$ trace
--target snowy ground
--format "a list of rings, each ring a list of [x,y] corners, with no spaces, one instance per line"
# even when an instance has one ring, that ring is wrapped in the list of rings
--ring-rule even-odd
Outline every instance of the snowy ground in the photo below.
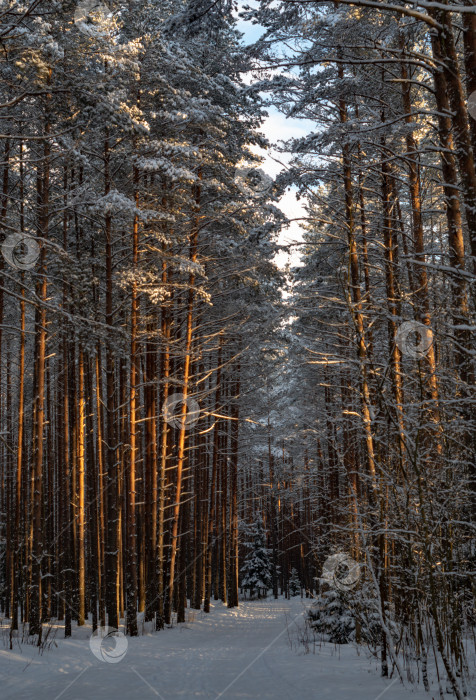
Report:
[[[302,613],[307,604],[298,598],[291,601],[242,602],[238,610],[229,610],[221,604],[215,604],[210,615],[189,610],[189,623],[162,632],[129,639],[126,654],[119,663],[104,663],[95,658],[89,646],[90,628],[73,629],[73,639],[61,639],[62,630],[58,630],[54,645],[40,655],[37,648],[24,644],[9,651],[6,629],[0,649],[0,695],[1,699],[78,700],[96,697],[102,700],[157,697],[163,700],[221,699],[286,700],[378,700],[431,699],[425,692],[403,688],[398,681],[379,678],[377,664],[350,646],[321,645],[309,654],[298,653],[290,648],[290,638],[296,637],[296,624],[302,625]],[[432,696],[436,699],[438,695],[435,686]]]

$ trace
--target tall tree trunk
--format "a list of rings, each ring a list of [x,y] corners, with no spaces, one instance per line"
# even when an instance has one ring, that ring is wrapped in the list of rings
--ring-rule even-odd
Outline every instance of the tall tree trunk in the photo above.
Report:
[[[171,368],[170,353],[171,327],[171,310],[163,303],[161,313],[161,330],[164,344],[161,354],[161,370],[160,375],[162,383],[161,401],[162,399],[161,414],[160,463],[158,494],[157,555],[157,597],[156,630],[164,629],[165,615],[169,614],[170,606],[166,606],[165,596],[166,592],[164,583],[165,569],[164,544],[165,507],[167,482],[166,475],[168,450],[169,428],[163,411],[169,395],[169,381]],[[165,287],[170,281],[170,272],[167,267],[167,263],[164,259],[162,266],[162,282]],[[169,624],[169,618],[166,623]]]
[[[107,346],[106,353],[106,428],[107,514],[106,575],[106,606],[108,617],[108,624],[110,628],[117,629],[119,625],[118,557],[119,542],[118,537],[118,520],[119,516],[117,499],[118,483],[118,470],[116,450],[115,399],[115,368],[114,355],[110,341]],[[112,216],[108,213],[105,218],[106,247],[105,251],[106,263],[106,323],[112,330],[114,325],[113,302],[113,269],[112,256],[113,252],[112,233]],[[104,163],[105,195],[109,194],[111,185],[109,169],[110,165],[110,155],[109,136],[107,130],[104,146]]]
[[[82,349],[80,349],[78,360],[78,377],[79,403],[77,411],[78,421],[78,499],[77,520],[78,542],[78,624],[81,627],[85,622],[85,578],[86,574],[85,569],[86,560],[85,543],[85,397],[84,374],[84,357]]]
[[[230,587],[228,601],[229,608],[238,606],[239,561],[238,558],[238,509],[237,505],[238,491],[238,469],[239,427],[239,407],[240,385],[240,363],[235,369],[234,396],[232,396],[231,413],[232,422],[231,427],[230,457],[231,463],[231,492],[230,525],[231,534],[230,541],[229,574]]]
[[[138,331],[139,301],[137,281],[134,277],[132,285],[131,314],[131,344],[130,367],[130,395],[129,399],[130,421],[130,454],[128,464],[128,475],[126,491],[127,505],[127,584],[126,588],[127,606],[127,632],[132,636],[137,636],[137,572],[136,549],[136,485],[137,437],[138,428],[137,419],[138,410],[137,406],[138,392],[137,387],[139,376],[139,363],[137,333]],[[137,213],[134,217],[132,240],[133,274],[137,273],[139,250],[139,221]],[[136,209],[139,205],[139,178],[138,169],[134,166],[134,196]]]
[[[175,562],[177,551],[178,531],[181,500],[183,470],[185,458],[185,443],[187,427],[186,421],[187,413],[187,401],[189,390],[190,369],[193,333],[193,318],[195,291],[195,273],[193,270],[189,276],[189,286],[187,312],[182,389],[181,425],[179,431],[178,442],[176,476],[176,485],[171,530],[171,547],[167,605],[169,609],[165,618],[169,619],[174,587],[175,569]],[[196,213],[194,225],[190,238],[190,248],[189,259],[193,266],[197,258],[197,248],[199,224],[200,198],[200,184],[196,184],[195,189],[195,201]],[[198,177],[201,179],[201,170]]]
[[[36,290],[39,306],[37,311],[36,334],[36,354],[37,364],[35,392],[35,452],[33,485],[34,489],[33,506],[32,575],[29,627],[30,634],[38,634],[38,645],[41,644],[42,619],[41,600],[41,585],[43,550],[43,524],[42,501],[44,433],[45,419],[45,387],[47,320],[46,312],[47,292],[47,269],[45,241],[48,235],[49,219],[50,157],[50,141],[48,137],[50,130],[49,114],[46,114],[45,137],[41,162],[38,168],[37,186],[38,196],[38,235],[41,239],[40,252],[39,279]],[[49,69],[48,85],[51,81],[51,69]]]
[[[222,353],[222,339],[220,335],[219,350],[218,348],[215,394],[215,399],[213,443],[212,470],[212,475],[209,499],[210,505],[208,523],[205,586],[204,612],[209,613],[212,589],[212,571],[213,549],[215,541],[214,535],[216,504],[216,496],[218,472],[219,425],[221,420],[217,417],[221,399],[221,375]]]
[[[153,620],[156,607],[158,592],[157,545],[158,472],[157,449],[157,353],[155,338],[157,334],[155,319],[151,318],[147,324],[147,333],[148,339],[145,350],[146,355],[145,362],[144,390],[145,412],[145,466],[146,484],[145,497],[146,531],[146,598],[145,621]]]

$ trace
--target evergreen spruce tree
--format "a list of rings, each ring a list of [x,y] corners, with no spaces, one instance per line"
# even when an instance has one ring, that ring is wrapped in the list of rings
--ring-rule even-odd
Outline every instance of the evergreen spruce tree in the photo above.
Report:
[[[308,622],[312,630],[320,637],[334,644],[346,644],[352,642],[366,645],[374,651],[378,649],[382,634],[382,628],[378,602],[370,586],[364,585],[358,589],[346,591],[333,587],[322,589],[308,613]],[[386,623],[391,634],[396,636],[396,627],[394,619],[394,612],[391,606],[387,604],[385,609]]]
[[[297,570],[293,567],[291,571],[289,582],[289,592],[290,596],[296,596],[300,594],[301,588],[301,582]]]
[[[272,583],[272,572],[271,551],[266,545],[266,533],[261,515],[259,516],[254,523],[246,529],[246,533],[248,540],[245,545],[249,550],[245,558],[241,571],[241,588],[249,590],[251,598],[256,590],[259,598],[266,594]]]
[[[309,613],[309,620],[311,628],[319,635],[322,635],[328,641],[334,644],[347,644],[355,638],[355,619],[348,604],[345,600],[342,592],[334,588],[330,588],[319,595],[316,600]]]

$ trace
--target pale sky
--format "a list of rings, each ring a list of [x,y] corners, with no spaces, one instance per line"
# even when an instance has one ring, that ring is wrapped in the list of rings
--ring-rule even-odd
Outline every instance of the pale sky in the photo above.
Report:
[[[288,119],[275,108],[268,108],[269,117],[263,123],[261,130],[271,143],[277,143],[280,139],[285,140],[307,134],[312,129],[313,125],[310,121],[292,118]],[[275,177],[282,169],[282,165],[274,160],[276,159],[285,165],[290,161],[290,154],[277,152],[273,147],[266,151],[256,147],[254,151],[265,159],[261,167],[270,176]],[[290,189],[280,200],[279,206],[289,219],[298,218],[306,216],[301,201],[297,201],[294,190]],[[260,26],[239,20],[237,24],[238,30],[244,33],[243,42],[249,44],[259,38],[263,31]],[[280,233],[279,243],[302,242],[302,230],[298,221],[291,223],[289,227]],[[293,265],[298,263],[299,246],[291,249],[291,257],[284,251],[277,256],[276,261],[280,267],[284,267],[289,260]]]

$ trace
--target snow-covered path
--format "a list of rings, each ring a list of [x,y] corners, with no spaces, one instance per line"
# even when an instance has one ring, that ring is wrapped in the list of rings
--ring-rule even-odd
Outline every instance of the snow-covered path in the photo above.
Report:
[[[267,700],[307,700],[313,698],[324,700],[393,700],[429,698],[424,692],[413,693],[396,682],[379,678],[377,665],[348,646],[338,647],[323,645],[313,654],[298,654],[290,648],[287,629],[295,629],[295,622],[302,623],[303,602],[297,599],[291,601],[243,602],[238,610],[228,610],[220,604],[215,604],[210,616],[199,612],[189,623],[166,631],[129,640],[127,652],[119,664],[102,663],[89,650],[89,628],[75,629],[73,639],[63,640],[58,632],[57,646],[39,655],[37,649],[27,645],[15,650],[0,649],[0,695],[2,699],[79,700],[98,698],[102,700],[157,697],[163,700],[220,700]]]

